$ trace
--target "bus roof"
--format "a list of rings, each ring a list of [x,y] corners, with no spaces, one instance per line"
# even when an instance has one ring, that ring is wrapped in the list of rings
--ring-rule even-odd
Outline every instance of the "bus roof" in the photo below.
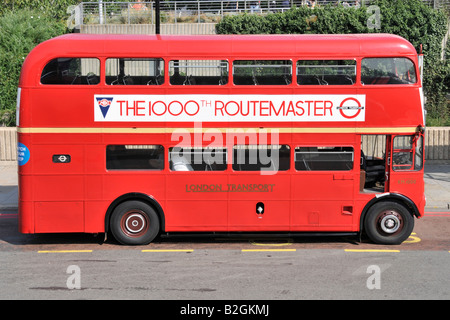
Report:
[[[157,58],[162,57],[209,59],[227,59],[231,58],[240,59],[262,59],[281,58],[288,59],[295,57],[310,59],[330,59],[334,58],[349,59],[360,57],[385,57],[408,56],[412,58],[418,54],[410,42],[399,36],[388,34],[304,35],[127,35],[111,34],[107,35],[89,34],[67,34],[46,41],[37,46],[29,55],[24,63],[20,85],[34,85],[37,79],[24,79],[24,75],[30,75],[40,74],[46,63],[55,58],[64,57],[148,57]]]
[[[50,46],[55,46],[55,51],[61,53],[84,53],[109,54],[113,53],[130,55],[130,52],[137,53],[157,53],[161,55],[173,54],[180,55],[202,55],[209,54],[214,55],[245,54],[277,55],[296,54],[305,56],[330,55],[340,56],[345,55],[358,55],[362,56],[373,55],[402,55],[416,54],[414,47],[406,40],[398,36],[389,34],[361,34],[339,35],[193,35],[180,35],[176,36],[164,35],[102,35],[80,34],[68,34],[52,39],[46,43]],[[193,45],[185,45],[189,42]]]
[[[333,55],[341,56],[346,55],[401,55],[416,54],[414,47],[406,40],[398,36],[387,34],[323,35],[246,35],[172,36],[144,35],[107,35],[67,34],[47,41],[45,46],[50,46],[59,54],[67,53],[104,54],[118,53],[130,55],[130,48],[135,53],[145,53],[154,52],[159,54],[194,55],[210,54],[214,55],[243,54],[281,55],[292,54],[316,56],[320,54],[328,56]],[[193,45],[185,45],[189,42]]]

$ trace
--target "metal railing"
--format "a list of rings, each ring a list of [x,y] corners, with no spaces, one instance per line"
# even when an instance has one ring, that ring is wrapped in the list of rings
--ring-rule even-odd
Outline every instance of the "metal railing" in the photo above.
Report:
[[[261,1],[247,0],[225,0],[223,1],[161,1],[160,7],[161,11],[161,23],[186,23],[218,22],[222,19],[224,15],[238,14],[243,12],[263,14],[269,12],[285,11],[291,8],[293,0],[287,0],[282,2],[270,0]],[[153,1],[139,2],[106,2],[83,2],[76,6],[72,15],[75,19],[75,25],[90,24],[142,24],[147,23],[152,25],[155,21],[155,4]]]
[[[226,15],[245,13],[263,14],[286,11],[296,6],[306,6],[313,7],[339,3],[347,7],[357,7],[363,4],[370,4],[371,0],[263,0],[259,1],[255,0],[221,0],[205,1],[202,0],[198,1],[160,1],[161,17],[161,23],[214,23],[218,22]],[[73,7],[72,15],[73,23],[76,26],[87,24],[155,24],[155,1],[119,2],[110,2],[99,0],[100,1],[82,2],[78,5]],[[450,9],[450,0],[421,0],[436,8],[446,7]]]

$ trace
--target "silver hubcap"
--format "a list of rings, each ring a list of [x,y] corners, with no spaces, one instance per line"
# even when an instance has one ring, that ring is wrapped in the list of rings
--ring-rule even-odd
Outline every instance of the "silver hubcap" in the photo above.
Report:
[[[393,214],[389,214],[385,216],[384,216],[380,223],[381,227],[382,230],[386,233],[387,233],[391,234],[397,232],[400,227],[401,222],[397,216]]]
[[[133,233],[137,233],[141,232],[144,228],[146,224],[146,222],[143,216],[139,214],[133,214],[128,216],[125,222],[125,226],[128,232]]]

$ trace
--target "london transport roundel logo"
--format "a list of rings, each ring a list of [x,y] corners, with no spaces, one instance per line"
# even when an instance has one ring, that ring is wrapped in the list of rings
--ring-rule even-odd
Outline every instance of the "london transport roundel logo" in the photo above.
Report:
[[[105,107],[110,106],[111,103],[112,102],[106,99],[103,99],[99,101],[99,104],[101,107]]]
[[[349,119],[353,119],[357,117],[361,112],[361,111],[364,107],[361,106],[361,104],[358,99],[351,97],[344,99],[341,103],[339,109],[340,113],[344,118]],[[357,109],[356,113],[353,111]]]
[[[114,98],[112,97],[96,97],[97,102],[98,106],[99,106],[104,118],[106,118],[106,116],[108,112]]]

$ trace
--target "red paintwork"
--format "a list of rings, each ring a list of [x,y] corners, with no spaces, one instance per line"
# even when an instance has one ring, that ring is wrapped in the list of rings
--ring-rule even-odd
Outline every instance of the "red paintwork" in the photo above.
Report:
[[[349,128],[387,128],[383,134],[390,134],[390,128],[413,128],[424,125],[420,97],[420,80],[414,85],[393,85],[363,86],[360,82],[360,62],[363,57],[407,57],[414,62],[418,75],[416,51],[410,43],[400,37],[382,34],[364,35],[197,36],[84,35],[73,34],[59,37],[40,44],[30,54],[24,63],[19,86],[22,90],[20,112],[19,141],[30,149],[31,160],[19,169],[20,195],[20,231],[24,233],[55,232],[81,232],[96,233],[105,231],[105,213],[114,200],[126,193],[139,192],[152,196],[164,209],[166,231],[359,231],[361,211],[375,195],[359,193],[359,180],[360,172],[357,160],[351,172],[295,172],[293,151],[296,146],[353,146],[356,160],[360,158],[360,135],[353,133],[281,133],[279,143],[291,145],[291,170],[267,176],[251,172],[233,172],[230,164],[226,172],[170,172],[168,164],[162,172],[106,172],[105,151],[107,144],[164,144],[166,155],[168,148],[177,144],[170,141],[170,134],[96,133],[28,133],[27,128],[99,128],[190,127],[193,123],[134,123],[94,122],[93,111],[93,94],[278,94],[366,94],[366,122],[350,123],[202,123],[203,127],[236,128],[256,127]],[[295,77],[289,86],[235,86],[231,80],[224,86],[173,86],[166,80],[164,85],[151,87],[141,86],[118,87],[105,85],[104,76],[99,85],[89,86],[46,86],[39,84],[43,67],[51,60],[59,57],[99,57],[104,75],[106,57],[155,57],[164,59],[166,76],[170,59],[222,59],[230,61],[242,59],[292,59],[294,67],[297,59],[355,59],[357,63],[357,83],[352,86],[298,86]],[[186,185],[195,184],[274,184],[273,193],[198,193],[186,192]],[[399,180],[415,179],[416,185],[390,183],[389,191],[402,194],[414,201],[423,215],[423,171],[391,174]],[[60,165],[52,163],[52,154],[71,154],[71,164]],[[265,212],[262,218],[255,215],[255,202],[265,202]],[[344,208],[352,207],[352,212],[347,212]]]

